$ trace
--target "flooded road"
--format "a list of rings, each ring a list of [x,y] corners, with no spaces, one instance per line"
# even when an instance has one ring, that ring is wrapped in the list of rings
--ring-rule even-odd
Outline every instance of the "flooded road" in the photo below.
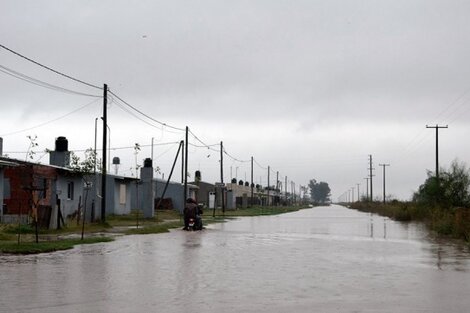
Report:
[[[415,224],[401,224],[382,217],[350,210],[340,206],[321,207],[275,216],[247,217],[209,226],[205,231],[191,233],[178,230],[165,234],[122,237],[111,243],[81,246],[69,251],[32,256],[0,256],[0,312],[9,312],[214,312],[468,312],[470,308],[470,253],[468,247],[450,242],[440,242],[430,238],[424,228]]]

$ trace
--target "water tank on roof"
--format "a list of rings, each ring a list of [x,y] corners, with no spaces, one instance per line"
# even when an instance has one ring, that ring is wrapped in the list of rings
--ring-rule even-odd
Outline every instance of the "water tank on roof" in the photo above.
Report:
[[[153,163],[151,158],[146,158],[144,161],[144,167],[148,168],[153,166],[153,164],[151,163]]]
[[[64,152],[68,151],[68,140],[66,139],[67,138],[62,136],[57,138],[56,137],[55,146],[55,151],[60,152]]]
[[[113,157],[112,164],[115,165],[120,165],[120,158],[118,157]]]

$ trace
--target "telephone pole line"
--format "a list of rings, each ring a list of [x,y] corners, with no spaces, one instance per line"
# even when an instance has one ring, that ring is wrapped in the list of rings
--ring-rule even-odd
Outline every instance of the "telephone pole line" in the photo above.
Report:
[[[251,157],[251,186],[250,184],[251,190],[251,194],[250,207],[253,207],[254,194],[254,190],[253,173],[253,157]]]
[[[360,184],[359,183],[355,184],[357,185],[357,193],[358,197],[357,198],[358,202],[360,202],[360,193],[359,188]]]
[[[373,169],[374,170],[372,166],[372,155],[369,155],[369,167],[370,175],[369,173],[370,185],[370,199],[372,203],[373,201],[373,181],[372,177],[374,176],[372,173]]]
[[[268,164],[268,168],[267,185],[267,201],[266,205],[269,206],[270,190],[270,167]]]
[[[106,181],[107,175],[106,170],[107,166],[106,162],[107,158],[107,94],[108,88],[107,84],[104,84],[103,91],[103,141],[102,164],[102,171],[101,194],[101,222],[104,223],[106,219]]]
[[[220,145],[220,162],[221,180],[221,184],[225,183],[224,182],[223,175],[223,143],[221,140]],[[221,188],[222,210],[223,214],[225,213],[225,196],[224,194],[225,188],[223,185]]]
[[[367,177],[363,179],[367,180],[366,181],[366,201],[369,201],[369,192],[368,194],[369,190],[369,186],[368,181],[369,183],[369,178]]]
[[[439,129],[447,129],[448,127],[448,125],[444,126],[440,126],[437,124],[434,126],[430,126],[426,125],[426,128],[434,128],[436,132],[436,168],[435,173],[437,181],[439,182],[439,165],[438,146],[438,133]]]
[[[183,168],[184,174],[184,195],[183,210],[188,196],[187,177],[188,171],[188,149],[189,145],[188,138],[189,128],[187,125],[185,131],[185,141],[184,150],[185,148],[184,157],[184,170]]]
[[[380,164],[378,165],[383,167],[383,204],[387,203],[386,202],[386,192],[385,185],[386,187],[385,181],[386,183],[385,176],[385,168],[386,166],[390,166],[390,164]]]

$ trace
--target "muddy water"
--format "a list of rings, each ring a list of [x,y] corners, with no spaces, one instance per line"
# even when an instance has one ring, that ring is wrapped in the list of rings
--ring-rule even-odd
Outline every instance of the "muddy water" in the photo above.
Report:
[[[357,212],[338,206],[309,209],[278,216],[268,216],[237,219],[224,224],[210,225],[204,232],[190,233],[178,230],[167,234],[122,237],[111,243],[82,246],[69,251],[33,256],[0,256],[0,312],[7,312],[280,312],[470,312],[470,253],[467,247],[455,243],[435,241],[420,225],[397,223],[385,218]]]

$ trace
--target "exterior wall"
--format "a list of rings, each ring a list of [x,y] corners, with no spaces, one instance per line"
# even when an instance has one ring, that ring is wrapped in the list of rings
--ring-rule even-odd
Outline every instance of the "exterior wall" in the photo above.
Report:
[[[142,186],[141,184],[142,196],[142,205],[141,209],[143,213],[144,218],[149,218],[154,217],[154,209],[155,189],[153,186],[153,167],[148,167],[144,166],[141,170],[141,178]]]
[[[84,189],[83,187],[84,183],[82,177],[72,176],[62,176],[62,175],[57,178],[56,185],[56,189],[57,197],[60,201],[61,205],[61,212],[64,219],[67,224],[67,216],[71,216],[76,212],[78,212],[79,204],[81,204],[83,209],[85,199],[84,198]],[[73,193],[71,198],[69,198],[68,190],[69,184],[73,184]]]
[[[215,192],[215,186],[212,184],[205,182],[193,182],[190,184],[197,185],[199,189],[197,190],[195,198],[198,203],[202,203],[206,206],[210,205],[209,204],[209,193],[211,192]]]
[[[2,222],[3,211],[4,195],[4,178],[3,169],[0,165],[0,222]]]
[[[53,200],[52,187],[57,176],[56,169],[41,165],[25,164],[16,167],[4,168],[4,178],[8,178],[10,183],[10,196],[8,199],[4,199],[4,204],[6,205],[8,214],[19,214],[21,210],[21,214],[27,214],[31,212],[33,197],[39,197],[38,201],[38,205],[53,206]],[[42,193],[45,191],[34,191],[33,189],[42,187],[46,186],[45,194],[43,197]]]
[[[181,213],[182,213],[185,205],[185,200],[189,197],[196,198],[197,194],[198,186],[188,183],[187,188],[188,186],[187,195],[183,198],[184,189],[184,185],[180,183],[170,181],[164,197],[166,199],[170,198],[172,200],[173,208]],[[165,187],[166,181],[158,179],[154,179],[155,199],[157,199],[161,197],[163,193]]]
[[[131,189],[128,181],[120,180],[116,179],[114,182],[114,210],[113,214],[121,215],[130,214],[131,212],[131,197],[132,199],[131,193],[132,187]]]
[[[106,186],[106,215],[114,214],[121,215],[130,214],[132,209],[137,208],[136,197],[135,179],[112,175],[106,175],[107,179]],[[89,208],[92,208],[92,202],[94,207],[93,211],[87,212],[87,218],[95,220],[101,219],[101,198],[97,195],[101,195],[101,183],[102,175],[97,173],[96,177],[96,181],[92,176],[89,180],[94,183],[91,189],[90,189],[88,198]],[[121,203],[121,185],[125,185],[125,203]]]
[[[164,198],[166,199],[171,198],[174,209],[180,212],[183,212],[184,206],[183,196],[184,186],[180,183],[170,182],[166,191]],[[163,193],[165,187],[166,181],[159,180],[155,180],[155,197],[156,199],[161,197]]]

